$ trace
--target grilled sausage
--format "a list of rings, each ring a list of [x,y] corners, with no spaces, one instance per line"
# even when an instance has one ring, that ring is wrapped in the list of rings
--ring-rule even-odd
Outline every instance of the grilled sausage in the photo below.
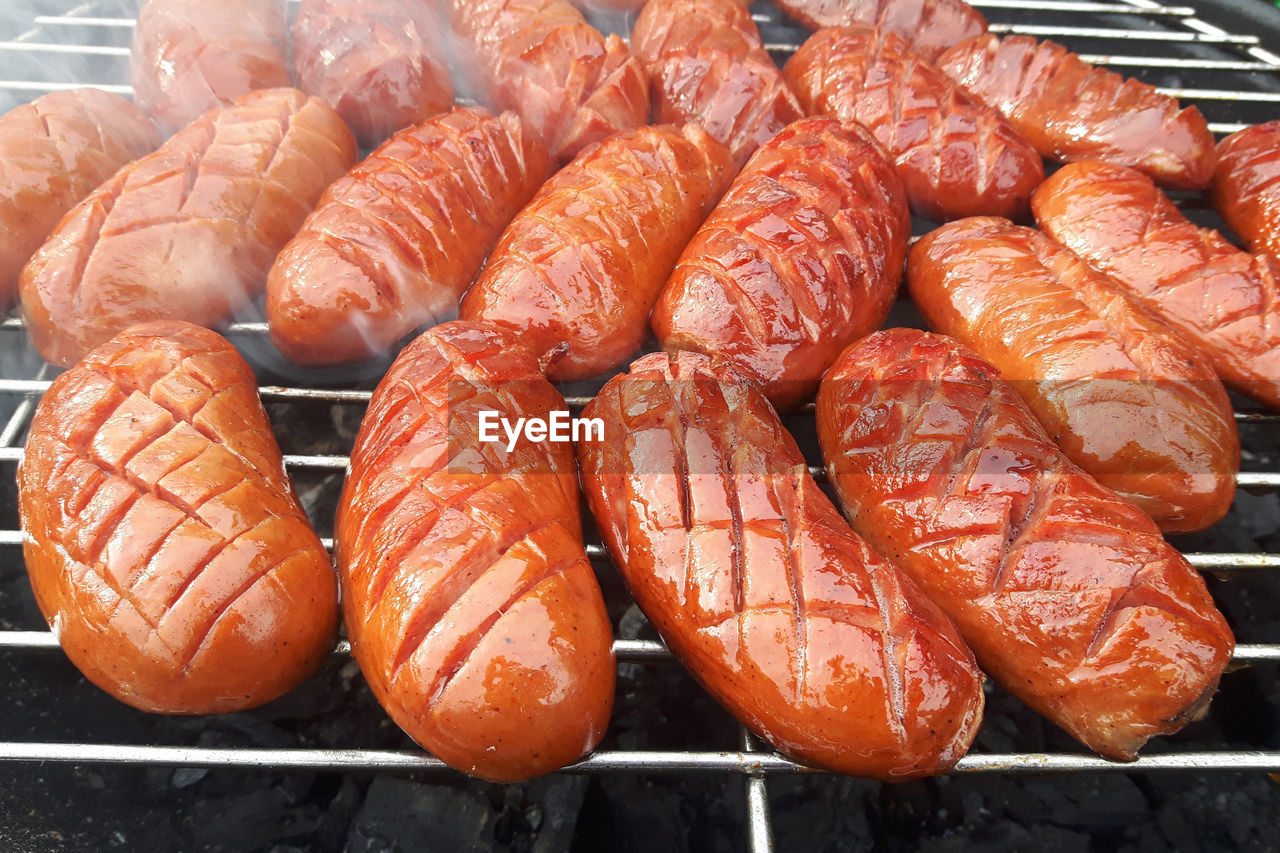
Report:
[[[207,326],[223,324],[260,292],[275,255],[297,229],[326,186],[350,168],[357,154],[353,137],[335,113],[323,103],[290,88],[250,93],[190,125],[154,152],[122,169],[70,211],[20,274],[21,305],[35,347],[49,362],[70,365],[93,347],[134,323],[163,318],[181,319]]]
[[[420,325],[448,320],[505,226],[540,187],[550,168],[547,152],[540,142],[524,132],[514,112],[495,117],[480,107],[459,108],[399,133],[327,189],[295,238],[282,250],[268,276],[266,309],[273,343],[293,363],[315,366],[353,362],[385,351]]]
[[[1216,159],[1214,141],[1201,112],[1194,106],[1183,109],[1176,98],[1160,93],[1152,86],[1088,64],[1060,45],[1021,35],[983,35],[953,47],[937,60],[940,70],[1009,119],[1042,156],[1063,162],[1098,159],[1133,167],[1155,178],[1161,185],[1185,189],[1201,189],[1209,183]]]
[[[873,335],[849,348],[823,380],[817,408],[819,438],[832,480],[855,529],[914,580],[954,621],[984,670],[1020,699],[1106,758],[1130,760],[1150,737],[1173,732],[1204,712],[1235,644],[1202,579],[1141,511],[1098,483],[1065,458],[996,369],[948,338],[901,328]]]
[[[1062,168],[1036,192],[1032,205],[1041,228],[1097,269],[1108,274],[1200,349],[1226,384],[1275,408],[1280,408],[1280,262],[1266,255],[1251,255],[1232,246],[1215,231],[1200,228],[1187,220],[1147,176],[1128,168],[1096,162],[1082,162]]]
[[[0,312],[7,312],[16,300],[20,270],[68,210],[125,164],[155,149],[160,142],[155,125],[130,101],[97,89],[87,88],[48,93],[0,117],[0,230],[5,236],[0,242]]]
[[[642,66],[617,36],[604,37],[566,0],[441,0],[451,23],[463,46],[462,52],[473,83],[496,109],[518,111],[530,131],[547,145],[557,162],[566,163],[588,144],[646,123],[649,116],[648,82]]]
[[[689,349],[722,356],[742,375],[759,383],[773,404],[783,410],[811,398],[822,373],[846,345],[881,326],[897,291],[911,228],[903,187],[881,147],[861,125],[814,117],[793,123],[758,151],[684,251],[652,314],[653,329],[666,350]]]
[[[871,26],[896,35],[907,41],[912,52],[930,60],[951,46],[988,31],[987,21],[979,12],[963,0],[775,0],[775,4],[788,15],[810,29],[855,25]]]
[[[949,621],[908,580],[852,531],[811,477],[799,449],[756,386],[738,377],[725,362],[699,353],[650,354],[631,364],[630,373],[613,378],[583,413],[604,420],[604,441],[579,443],[579,457],[587,499],[610,552],[643,612],[700,683],[739,719],[781,751],[803,762],[838,772],[892,781],[945,772],[966,752],[975,735],[983,707],[980,672]]]
[[[521,340],[541,358],[549,379],[563,381],[593,377],[624,362],[637,351],[647,334],[650,311],[682,251],[732,178],[727,150],[693,123],[681,130],[670,126],[647,127],[615,136],[586,152],[550,179],[504,232],[481,274],[461,302],[462,319],[485,320],[521,331]]]
[[[198,118],[209,109],[230,103],[252,90],[290,86],[290,75],[286,59],[286,29],[283,3],[278,0],[145,0],[138,14],[132,42],[130,71],[135,100],[168,136]]]
[[[1253,251],[1280,260],[1280,119],[1264,124],[1256,125],[1226,137],[1218,145],[1218,164],[1211,187],[1211,196],[1214,206],[1228,224]]]
[[[911,294],[931,328],[958,340],[998,368],[1073,462],[1149,514],[1166,533],[1205,529],[1227,513],[1234,495],[1241,451],[1231,406],[1221,383],[1203,357],[1112,281],[1038,232],[996,218],[974,218],[951,223],[924,236],[911,251],[907,273]]]
[[[225,713],[253,707],[278,697],[305,679],[331,651],[337,624],[337,587],[329,559],[294,494],[250,369],[233,347],[215,333],[179,321],[136,326],[91,352],[85,360],[54,380],[33,418],[17,480],[26,565],[38,605],[69,658],[88,679],[123,702],[145,711],[190,714]]]
[[[926,62],[909,53],[906,43],[895,35],[862,27],[843,27],[819,31],[806,41],[784,67],[784,76],[807,112],[825,114],[866,125],[894,158],[914,213],[937,221],[986,214],[1017,218],[1026,216],[1030,194],[1044,177],[1042,159],[1012,125],[995,111],[983,105]]]
[[[361,146],[369,149],[385,141],[390,135],[448,109],[453,104],[453,87],[430,0],[302,0],[298,7],[292,30],[292,48],[298,88],[329,103],[351,128]]]
[[[650,80],[653,111],[657,122],[681,124],[691,120],[699,121],[714,138],[728,147],[734,162],[739,168],[758,147],[804,113],[763,44],[749,12],[738,0],[650,0],[637,20],[631,35],[631,49],[642,62]]]
[[[507,331],[453,321],[428,331],[403,350],[375,392],[353,449],[350,471],[339,503],[335,532],[344,616],[354,655],[380,703],[413,739],[454,768],[491,780],[516,781],[553,771],[591,750],[603,735],[611,709],[615,675],[610,626],[599,587],[583,546],[575,465],[571,444],[522,438],[514,445],[484,442],[483,412],[496,413],[512,422],[565,410],[564,400],[538,372],[536,359]]]

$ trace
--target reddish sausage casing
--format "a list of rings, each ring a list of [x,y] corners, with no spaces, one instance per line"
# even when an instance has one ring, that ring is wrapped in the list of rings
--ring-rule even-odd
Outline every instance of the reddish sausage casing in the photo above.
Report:
[[[286,32],[284,4],[281,0],[144,0],[133,35],[130,70],[135,101],[149,114],[167,136],[190,123],[215,106],[228,104],[250,91],[291,85],[286,58]]]
[[[1280,261],[1280,120],[1250,127],[1226,137],[1218,145],[1218,163],[1211,188],[1211,196],[1214,206],[1228,224],[1254,252],[1267,254]]]
[[[362,147],[373,148],[399,130],[418,123],[449,108],[453,102],[453,88],[431,0],[302,0],[298,7],[292,30],[292,48],[298,88],[329,103],[350,127]]]
[[[583,414],[604,421],[604,440],[579,442],[582,477],[589,504],[612,557],[645,615],[705,688],[743,722],[783,752],[805,762],[837,772],[894,780],[945,772],[965,753],[979,726],[983,704],[980,673],[950,622],[904,577],[852,531],[813,480],[798,447],[757,387],[737,376],[725,362],[698,352],[646,355],[608,383]]]
[[[732,178],[727,150],[694,123],[682,129],[669,126],[645,127],[613,137],[585,152],[551,178],[504,232],[480,276],[461,302],[462,319],[489,321],[521,331],[521,341],[543,360],[547,375],[555,381],[590,378],[624,362],[637,351],[647,334],[649,313],[680,254]]]
[[[85,360],[54,380],[34,415],[17,480],[27,570],[40,608],[68,656],[88,679],[121,701],[146,711],[196,714],[234,712],[270,701],[303,681],[331,651],[337,624],[337,589],[330,561],[294,494],[250,369],[232,346],[215,333],[177,321],[136,326],[93,351]]]
[[[572,444],[522,438],[510,449],[505,435],[496,443],[483,442],[482,412],[496,413],[511,422],[567,409],[563,399],[539,373],[535,358],[508,331],[453,321],[428,331],[403,350],[376,390],[356,440],[337,515],[335,537],[345,621],[353,653],[381,705],[412,738],[454,768],[491,780],[516,781],[556,770],[594,748],[607,726],[615,687],[612,636],[601,593],[583,546]]]
[[[893,34],[864,27],[841,27],[819,31],[807,40],[784,67],[784,76],[806,110],[860,123],[869,128],[894,158],[914,213],[936,221],[985,214],[1017,218],[1026,216],[1031,193],[1044,177],[1042,158],[1007,120],[956,85],[933,66],[910,53],[905,42]]]
[[[603,36],[566,0],[441,0],[454,31],[467,46],[463,51],[474,83],[496,109],[518,111],[530,132],[542,140],[560,163],[566,163],[588,144],[646,123],[649,116],[648,81],[642,66],[617,35]]]
[[[987,32],[987,22],[979,12],[963,0],[775,0],[775,4],[791,17],[811,29],[817,29],[855,24],[875,27],[894,34],[907,41],[911,51],[931,60],[945,49],[966,39]]]
[[[1009,119],[1043,156],[1064,162],[1099,159],[1139,169],[1169,187],[1198,190],[1208,184],[1216,161],[1213,137],[1197,107],[1182,108],[1177,99],[1156,90],[1153,86],[1089,64],[1062,46],[1023,35],[985,35],[957,45],[936,61],[943,72]]]
[[[514,112],[495,117],[481,107],[460,108],[400,132],[328,188],[295,237],[278,255],[267,280],[267,313],[273,343],[293,363],[315,366],[352,362],[384,352],[421,324],[449,319],[505,226],[540,187],[551,166],[542,142],[526,133]]]
[[[653,329],[666,350],[689,349],[722,356],[743,376],[758,381],[775,407],[788,408],[811,398],[822,373],[845,346],[881,325],[896,295],[910,232],[910,220],[902,184],[879,144],[861,125],[825,118],[796,121],[759,149],[687,247],[652,313]]]
[[[5,236],[0,241],[0,311],[7,311],[16,299],[19,271],[67,211],[125,164],[155,149],[161,143],[155,126],[134,104],[118,96],[91,88],[51,92],[0,117],[0,231]]]
[[[954,621],[986,673],[1090,748],[1110,758],[1130,760],[1150,737],[1176,731],[1206,708],[1235,644],[1201,577],[1163,537],[1147,516],[1070,463],[995,368],[948,338],[911,330],[880,331],[849,348],[824,379],[817,401],[818,433],[832,481],[852,524],[879,551],[897,562]]]
[[[1280,261],[1264,255],[1251,255],[1231,245],[1215,231],[1197,227],[1142,173],[1123,167],[1097,162],[1073,163],[1054,174],[1033,196],[1033,208],[1041,229],[1097,269],[1106,272],[1201,350],[1227,385],[1280,409]]]
[[[714,138],[728,147],[735,164],[739,166],[761,145],[792,121],[804,116],[800,106],[762,42],[749,10],[738,0],[651,0],[637,19],[631,36],[631,49],[643,63],[649,77],[656,122],[680,124],[696,119]]]
[[[223,324],[260,292],[277,251],[292,237],[327,185],[353,165],[357,150],[349,130],[328,106],[293,89],[250,92],[230,106],[213,110],[169,140],[155,152],[123,168],[70,211],[22,272],[20,283],[22,307],[34,345],[47,360],[66,366],[129,325],[155,319],[181,319],[207,326]]]
[[[959,220],[925,235],[911,251],[907,275],[912,296],[932,329],[955,338],[995,366],[1019,393],[1069,459],[1148,513],[1166,533],[1205,529],[1225,515],[1234,496],[1241,449],[1230,401],[1208,362],[1120,286],[1038,232],[992,217]]]

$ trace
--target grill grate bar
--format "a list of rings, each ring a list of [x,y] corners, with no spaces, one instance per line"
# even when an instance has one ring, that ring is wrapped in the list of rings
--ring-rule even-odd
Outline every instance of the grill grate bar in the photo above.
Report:
[[[613,643],[613,651],[619,663],[642,663],[674,661],[674,657],[662,641],[615,639]],[[59,642],[50,631],[0,631],[0,648],[22,651],[39,651],[59,649]],[[1232,656],[1233,664],[1248,665],[1264,663],[1280,663],[1280,644],[1238,644]],[[352,652],[348,641],[342,640],[335,646],[332,655],[348,655]]]
[[[156,767],[261,768],[341,772],[358,771],[428,771],[454,773],[443,762],[420,752],[386,750],[215,748],[127,745],[123,744],[0,742],[0,761],[146,765]],[[971,754],[960,760],[953,772],[971,774],[1101,772],[1125,773],[1186,770],[1237,772],[1280,772],[1280,752],[1250,751],[1205,751],[1141,756],[1133,762],[1117,762],[1084,754]],[[600,751],[558,772],[571,774],[707,772],[752,775],[825,773],[770,752],[654,751]]]

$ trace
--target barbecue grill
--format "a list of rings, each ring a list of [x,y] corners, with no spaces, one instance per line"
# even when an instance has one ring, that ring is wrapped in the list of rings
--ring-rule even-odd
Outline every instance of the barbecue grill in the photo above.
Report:
[[[994,30],[1054,38],[1094,62],[1139,78],[1201,108],[1218,135],[1280,116],[1280,45],[1280,13],[1255,0],[1256,7],[1220,5],[1225,0],[1198,0],[1202,9],[1145,0],[975,0]],[[661,774],[721,777],[720,797],[746,797],[726,810],[736,823],[731,845],[757,851],[773,850],[769,781],[782,775],[816,773],[768,750],[713,706],[686,677],[667,677],[678,696],[664,698],[625,687],[651,683],[644,671],[671,667],[669,653],[637,616],[593,531],[588,530],[588,552],[601,577],[615,625],[617,657],[624,671],[616,716],[638,716],[643,739],[611,732],[599,751],[563,772],[599,776]],[[0,706],[0,760],[162,768],[233,768],[290,772],[410,774],[453,783],[458,775],[400,738],[355,679],[364,696],[353,725],[328,737],[309,732],[284,745],[211,746],[199,734],[208,719],[173,728],[147,718],[134,727],[149,734],[140,742],[120,743],[110,714],[96,720],[54,718],[52,724],[3,723],[22,696],[10,682]],[[273,353],[258,315],[230,326],[229,335],[254,364],[291,473],[321,536],[331,533],[334,508],[350,444],[378,372],[312,372],[291,369]],[[53,372],[30,349],[20,317],[0,320],[0,630],[3,667],[49,680],[42,693],[62,705],[98,700],[94,689],[71,675],[26,592],[12,482],[31,415]],[[0,15],[0,113],[49,90],[89,85],[128,95],[128,47],[137,4],[128,0],[24,0]],[[979,742],[955,774],[1044,775],[1235,771],[1280,774],[1280,741],[1259,744],[1237,736],[1207,740],[1199,726],[1149,745],[1147,753],[1134,764],[1118,764],[1088,755],[1045,722],[1042,751],[989,751]],[[1223,580],[1210,586],[1229,617],[1255,609],[1276,628],[1280,585],[1280,518],[1244,521],[1253,538],[1231,531],[1245,510],[1238,506],[1228,520],[1205,534],[1175,540],[1197,568]],[[1280,417],[1236,399],[1245,456],[1239,483],[1243,503],[1280,491]],[[782,62],[808,34],[761,1],[751,8],[770,51]],[[1236,623],[1241,642],[1232,661],[1235,669],[1280,667],[1280,634],[1254,636]],[[811,407],[788,419],[821,482]],[[713,721],[714,733],[688,732],[669,706],[683,704]],[[1019,726],[1032,715],[1006,697],[991,705],[984,731],[1009,707]],[[1199,223],[1222,228],[1222,222],[1196,198],[1177,201]],[[568,388],[571,409],[583,406],[598,383]],[[900,300],[889,323],[916,325],[920,319]],[[352,671],[345,642],[324,672]],[[1280,719],[1280,705],[1272,704],[1260,713]],[[930,226],[917,221],[917,235]]]

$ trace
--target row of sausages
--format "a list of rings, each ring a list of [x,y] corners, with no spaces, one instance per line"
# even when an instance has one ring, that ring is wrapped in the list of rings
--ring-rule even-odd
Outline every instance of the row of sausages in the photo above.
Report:
[[[902,328],[874,334],[846,348],[822,382],[817,412],[821,448],[851,528],[814,481],[801,453],[762,391],[718,357],[692,352],[647,354],[605,385],[582,415],[602,422],[604,434],[574,447],[524,433],[511,444],[478,440],[481,413],[546,418],[565,403],[515,334],[496,326],[454,320],[431,329],[402,351],[376,390],[356,439],[336,518],[335,543],[343,619],[354,655],[383,708],[416,741],[454,767],[493,780],[517,780],[554,770],[595,748],[608,722],[615,687],[610,624],[581,536],[578,474],[596,524],[637,602],[674,652],[714,697],[782,752],[820,768],[889,780],[946,772],[968,751],[983,715],[982,671],[1105,757],[1130,760],[1150,737],[1175,731],[1203,712],[1231,655],[1233,638],[1201,578],[1144,513],[1070,463],[999,371],[950,338]],[[337,618],[336,590],[327,557],[294,495],[246,363],[216,332],[164,321],[124,331],[55,381],[36,412],[18,478],[25,554],[37,601],[68,655],[90,680],[137,708],[172,713],[227,712],[270,701],[308,676],[332,648]]]
[[[22,305],[38,349],[68,370],[41,401],[19,479],[27,561],[40,606],[72,658],[92,680],[139,708],[192,713],[247,707],[279,695],[315,668],[334,637],[336,590],[323,553],[292,492],[245,363],[218,335],[186,324],[133,325],[162,316],[218,326],[266,290],[273,342],[303,365],[349,361],[387,350],[418,327],[462,314],[405,347],[376,392],[355,447],[334,533],[345,623],[354,653],[381,703],[410,736],[453,765],[490,779],[520,779],[561,766],[596,745],[609,716],[613,675],[608,622],[581,542],[576,469],[611,555],[652,623],[711,693],[783,752],[821,767],[885,779],[943,772],[966,752],[981,717],[980,667],[1093,749],[1119,759],[1202,712],[1230,655],[1232,637],[1198,576],[1158,530],[1198,530],[1226,512],[1240,449],[1219,379],[1277,406],[1276,259],[1245,253],[1185,220],[1156,185],[1202,187],[1218,158],[1198,113],[1048,45],[992,37],[964,3],[794,4],[793,12],[876,24],[820,30],[780,72],[737,2],[651,0],[637,21],[630,55],[616,38],[577,54],[592,30],[567,3],[467,3],[450,18],[493,102],[521,114],[455,108],[399,132],[361,163],[337,94],[317,98],[289,88],[253,91],[201,115],[149,155],[93,180],[21,273]],[[520,418],[564,408],[553,381],[597,376],[631,360],[652,328],[668,352],[636,360],[583,414],[603,420],[605,439],[577,447],[526,439],[507,449],[477,439],[480,410]],[[1274,245],[1276,198],[1266,126],[1225,141],[1214,195],[1261,252]],[[852,529],[814,483],[777,414],[816,392],[822,451]],[[906,262],[910,291],[939,336],[898,330],[862,337],[883,324]],[[33,106],[47,144],[39,167],[71,162],[64,136]],[[908,250],[909,210],[951,222]],[[1041,157],[1110,159],[1074,163],[1045,181]],[[1045,235],[1012,223],[1032,209]],[[651,94],[662,125],[645,128]],[[99,96],[70,94],[78,111]],[[643,99],[642,118],[619,118]]]

